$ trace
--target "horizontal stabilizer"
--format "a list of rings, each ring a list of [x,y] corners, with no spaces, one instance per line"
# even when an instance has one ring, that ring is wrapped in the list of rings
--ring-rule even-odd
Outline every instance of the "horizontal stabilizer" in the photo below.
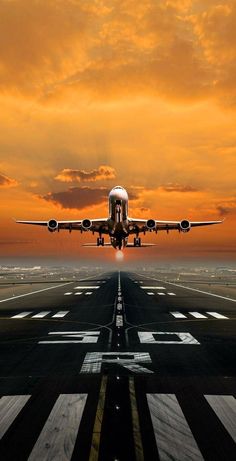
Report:
[[[125,246],[131,248],[137,248],[150,247],[157,246],[157,244],[147,243],[142,244],[144,243],[142,243],[140,247],[138,246],[133,245],[135,244],[129,243]]]
[[[139,248],[150,247],[157,246],[156,244],[148,243],[141,244],[141,247],[133,245],[135,244],[129,243],[122,249],[127,248]],[[93,247],[93,248],[97,247],[98,248],[103,246],[99,245],[99,246],[95,243],[86,243],[81,246],[87,247]],[[110,247],[112,246],[111,243],[104,243],[104,247]]]
[[[86,243],[81,246],[88,247],[100,247],[103,245],[100,245],[98,246],[97,243]],[[103,247],[104,246],[107,247],[111,247],[111,243],[104,243]]]

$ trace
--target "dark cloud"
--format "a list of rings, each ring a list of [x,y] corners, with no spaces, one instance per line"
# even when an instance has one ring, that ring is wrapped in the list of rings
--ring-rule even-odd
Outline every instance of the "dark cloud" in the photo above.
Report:
[[[115,169],[109,166],[105,165],[101,165],[98,169],[94,169],[89,171],[76,169],[63,169],[60,173],[59,171],[58,175],[54,178],[62,182],[78,182],[82,181],[91,182],[101,180],[114,179],[116,175],[115,173]]]
[[[189,185],[183,185],[176,183],[168,183],[165,185],[161,185],[160,188],[165,191],[168,192],[178,192],[182,193],[189,192],[196,192],[199,190]]]
[[[10,178],[3,174],[0,174],[0,187],[14,187],[18,185],[18,182],[14,179]]]
[[[40,197],[45,200],[61,207],[65,209],[76,209],[80,210],[92,206],[90,207],[106,202],[108,198],[109,190],[103,187],[98,188],[82,187],[71,187],[65,191],[54,192],[50,192],[45,195]]]
[[[108,201],[108,197],[110,189],[103,187],[92,188],[85,186],[81,187],[71,187],[64,191],[54,192],[50,192],[43,196],[40,196],[40,198],[66,209],[76,209],[80,210],[88,207],[92,207],[97,205],[101,205]],[[139,197],[134,191],[130,191],[129,196],[130,200],[135,200]]]

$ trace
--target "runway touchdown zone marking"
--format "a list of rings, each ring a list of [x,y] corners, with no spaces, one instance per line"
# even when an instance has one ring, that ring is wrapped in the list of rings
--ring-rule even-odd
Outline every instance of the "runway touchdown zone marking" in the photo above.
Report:
[[[14,319],[21,319],[26,317],[34,319],[40,319],[45,317],[51,313],[53,311],[42,311],[33,315],[33,311],[27,311],[14,315],[9,318]],[[66,316],[70,311],[58,311],[52,315],[52,318],[62,318]]]
[[[230,318],[226,316],[216,312],[204,312],[204,314],[198,312],[192,311],[194,312],[189,311],[189,312],[184,314],[178,311],[170,311],[172,312],[168,312],[175,318],[180,319],[186,319],[188,318],[186,314],[193,317],[197,319],[210,319],[206,316],[210,316],[213,317],[217,319],[228,319]]]

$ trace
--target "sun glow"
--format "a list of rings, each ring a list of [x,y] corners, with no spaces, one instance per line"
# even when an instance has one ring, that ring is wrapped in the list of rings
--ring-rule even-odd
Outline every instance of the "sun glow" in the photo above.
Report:
[[[120,250],[119,249],[116,253],[116,261],[119,262],[123,261],[124,257],[124,253]]]

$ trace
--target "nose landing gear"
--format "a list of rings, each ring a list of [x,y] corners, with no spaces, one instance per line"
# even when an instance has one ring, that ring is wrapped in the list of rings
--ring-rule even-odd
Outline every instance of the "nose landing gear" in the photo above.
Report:
[[[102,237],[98,237],[97,240],[97,246],[104,246],[104,238]]]
[[[139,237],[135,237],[134,240],[134,247],[141,247],[141,238]]]

